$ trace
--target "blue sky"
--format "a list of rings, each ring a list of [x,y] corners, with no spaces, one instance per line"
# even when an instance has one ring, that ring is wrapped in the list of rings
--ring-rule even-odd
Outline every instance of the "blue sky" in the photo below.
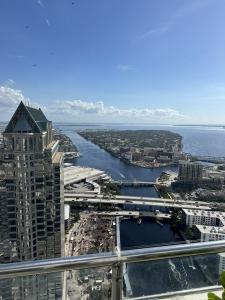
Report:
[[[0,33],[1,37],[0,56],[0,120],[7,120],[20,100],[43,107],[48,117],[56,121],[91,122],[202,123],[225,123],[225,0],[219,0],[61,0],[0,0]]]

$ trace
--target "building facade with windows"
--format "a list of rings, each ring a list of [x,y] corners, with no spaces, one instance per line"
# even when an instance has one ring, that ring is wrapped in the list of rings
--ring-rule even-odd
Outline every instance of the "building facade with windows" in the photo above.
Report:
[[[193,162],[184,161],[180,161],[179,164],[178,178],[179,182],[186,183],[198,183],[202,181],[203,173],[203,168],[201,164]]]
[[[184,209],[182,210],[183,220],[184,222],[187,226],[192,227],[193,225],[197,225],[216,226],[224,226],[225,224],[225,214],[224,212],[216,211],[209,211],[190,209]]]
[[[219,227],[200,225],[196,225],[196,231],[199,238],[201,242],[207,242],[211,241],[224,240],[225,238],[225,227]]]
[[[5,191],[4,196],[1,193],[1,207],[0,211],[5,213],[5,217],[1,215],[2,225],[7,231],[7,240],[16,247],[17,261],[32,260],[59,257],[64,255],[64,197],[63,193],[64,189],[63,170],[63,153],[58,151],[58,146],[59,142],[53,140],[52,127],[52,123],[47,120],[41,109],[38,109],[26,106],[21,102],[18,107],[3,133],[3,141],[4,147],[2,151],[1,170],[3,171],[2,182],[2,187]],[[20,296],[22,299],[27,296],[27,291],[26,287]],[[54,300],[55,288],[53,288],[53,298]],[[33,285],[37,286],[36,281]],[[44,294],[49,293],[45,290]],[[29,282],[28,287],[32,285]]]

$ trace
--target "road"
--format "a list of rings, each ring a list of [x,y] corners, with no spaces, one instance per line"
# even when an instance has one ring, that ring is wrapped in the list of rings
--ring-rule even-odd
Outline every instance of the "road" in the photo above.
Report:
[[[115,216],[126,216],[131,217],[129,216],[138,217],[150,217],[162,219],[170,219],[170,214],[162,213],[161,212],[159,213],[144,211],[126,211],[122,210],[124,211],[109,211],[95,212],[96,215],[100,215]]]
[[[183,200],[170,199],[158,198],[152,198],[132,196],[112,196],[112,197],[100,195],[80,194],[76,194],[68,192],[64,194],[64,200],[67,205],[72,203],[79,202],[93,204],[122,204],[120,205],[128,204],[141,205],[154,206],[158,206],[170,208],[182,208],[189,209],[208,210],[212,210],[208,203],[204,202],[198,202]]]

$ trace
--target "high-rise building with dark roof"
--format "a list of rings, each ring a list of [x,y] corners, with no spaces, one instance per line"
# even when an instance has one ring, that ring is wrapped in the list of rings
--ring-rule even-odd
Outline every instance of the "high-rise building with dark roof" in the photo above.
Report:
[[[53,141],[52,128],[52,123],[47,120],[41,109],[38,109],[26,106],[21,102],[3,133],[4,143],[4,161],[6,192],[6,197],[7,215],[9,238],[11,242],[16,242],[18,257],[19,260],[29,260],[56,257],[63,255],[63,215],[63,172],[62,168],[63,162],[63,154],[58,151],[58,141]]]
[[[13,245],[13,258],[9,254],[5,255],[6,261],[15,261],[32,260],[59,257],[64,255],[64,230],[63,159],[63,153],[58,151],[58,141],[53,140],[52,127],[52,123],[47,120],[42,110],[26,106],[21,102],[15,112],[3,133],[3,143],[4,147],[1,157],[1,191],[0,196],[1,227],[4,228],[4,239],[9,245]],[[45,283],[46,287],[38,292],[37,287],[43,278],[31,278],[19,285],[20,289],[17,291],[19,299],[32,299],[32,293],[34,292],[44,297],[48,294],[50,296],[40,299],[56,299],[57,289],[61,291],[61,276],[56,276],[50,280],[46,277]]]
[[[63,217],[63,154],[58,151],[58,141],[53,141],[52,128],[52,123],[47,120],[41,109],[38,109],[26,106],[21,102],[3,133],[4,145],[4,161],[6,193],[7,223],[9,239],[12,243],[16,243],[18,260],[29,260],[56,257],[63,255],[63,226],[64,222]]]
[[[3,133],[4,145],[2,166],[4,171],[4,179],[6,191],[4,205],[7,216],[4,220],[4,226],[8,228],[9,240],[16,245],[17,250],[18,260],[29,260],[62,256],[64,250],[63,241],[64,231],[63,226],[64,222],[63,217],[63,153],[58,152],[58,141],[53,141],[52,128],[52,123],[47,120],[42,110],[26,106],[21,102]]]

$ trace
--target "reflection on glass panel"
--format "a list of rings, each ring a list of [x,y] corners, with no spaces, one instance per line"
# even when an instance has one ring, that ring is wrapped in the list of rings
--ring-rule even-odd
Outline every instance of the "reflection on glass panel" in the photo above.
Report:
[[[110,266],[109,268],[103,268],[93,269],[71,270],[66,272],[66,292],[67,296],[71,299],[85,299],[102,300],[111,299],[111,279],[112,275]]]
[[[63,277],[62,273],[49,273],[51,274],[18,277],[11,279],[0,279],[0,299],[8,300],[15,299],[13,300],[26,299],[62,299],[64,290],[63,285]]]
[[[131,263],[126,266],[126,278],[125,282],[126,286],[125,293],[127,297],[137,297],[145,295],[154,295],[169,292],[187,290],[197,288],[217,285],[218,283],[222,263],[225,258],[223,256],[217,255],[200,256],[177,258],[147,262],[137,263]]]
[[[0,280],[0,299],[9,300],[13,299],[17,300],[22,299],[67,299],[76,300],[81,299],[104,300],[111,299],[111,295],[112,281],[111,283],[112,272],[110,267],[104,267],[106,268],[91,269],[73,270],[57,273],[52,273],[41,275],[27,276]]]

